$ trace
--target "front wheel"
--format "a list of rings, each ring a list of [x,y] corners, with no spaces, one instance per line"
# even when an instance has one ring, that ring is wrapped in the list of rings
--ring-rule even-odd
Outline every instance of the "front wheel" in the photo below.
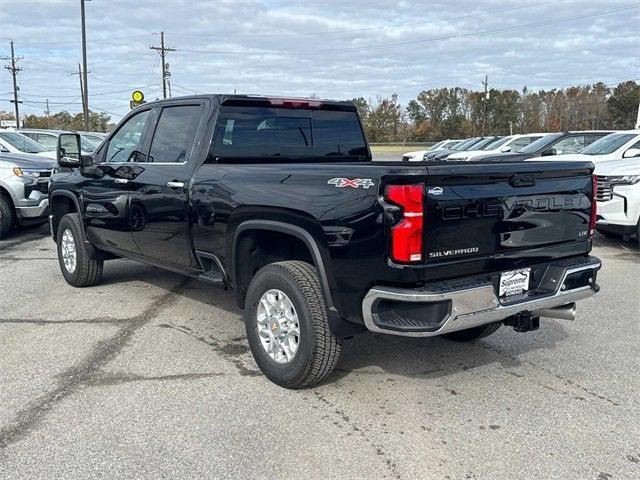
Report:
[[[15,212],[13,206],[6,195],[0,193],[0,239],[2,239],[8,235],[11,231],[15,225],[16,219]]]
[[[273,382],[286,388],[297,389],[308,387],[318,383],[333,371],[338,362],[342,346],[342,339],[333,335],[329,327],[326,307],[317,271],[312,265],[299,261],[287,261],[269,264],[256,273],[248,288],[245,315],[246,332],[253,356],[261,371]]]
[[[95,285],[101,280],[103,268],[103,260],[92,258],[78,214],[72,213],[64,215],[60,221],[57,231],[57,250],[60,267],[65,280],[71,285],[75,287],[85,287]]]

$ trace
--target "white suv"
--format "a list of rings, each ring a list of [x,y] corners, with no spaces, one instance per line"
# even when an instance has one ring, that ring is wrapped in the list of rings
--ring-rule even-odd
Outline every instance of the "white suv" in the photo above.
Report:
[[[468,161],[472,160],[476,157],[483,156],[490,154],[497,154],[511,152],[516,152],[547,134],[543,133],[531,133],[529,134],[517,134],[504,137],[488,145],[486,149],[482,150],[471,150],[454,153],[448,156],[446,160]]]
[[[425,153],[439,149],[451,148],[461,142],[463,140],[443,140],[433,145],[426,150],[407,152],[403,154],[402,159],[404,161],[422,161]]]
[[[573,154],[556,155],[552,160],[563,161],[569,160],[584,161],[591,161],[595,163],[626,158],[640,157],[640,130],[629,130],[612,133],[597,140],[578,152]]]
[[[633,157],[620,160],[597,162],[594,173],[597,178],[597,229],[603,233],[626,236],[637,235],[640,240],[640,157]]]

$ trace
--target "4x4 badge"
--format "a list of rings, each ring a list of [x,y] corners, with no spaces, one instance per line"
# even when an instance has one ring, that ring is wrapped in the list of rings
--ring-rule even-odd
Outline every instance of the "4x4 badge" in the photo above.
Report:
[[[427,193],[431,195],[438,196],[443,194],[443,188],[441,187],[434,187],[430,189],[429,189]]]
[[[347,187],[356,188],[362,187],[366,189],[376,184],[369,178],[364,178],[362,179],[358,178],[354,179],[342,178],[331,178],[327,183],[333,185],[338,188],[343,188]]]

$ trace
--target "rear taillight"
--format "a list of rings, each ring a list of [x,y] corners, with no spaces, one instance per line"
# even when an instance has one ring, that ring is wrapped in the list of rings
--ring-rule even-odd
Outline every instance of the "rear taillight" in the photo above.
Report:
[[[391,185],[386,188],[386,200],[400,207],[402,212],[402,220],[390,229],[390,252],[391,258],[394,262],[405,263],[419,262],[423,260],[423,232],[424,190],[424,184],[414,184],[410,185]]]
[[[592,194],[591,207],[589,227],[589,235],[592,236],[595,234],[597,214],[597,176],[593,175],[592,178]]]

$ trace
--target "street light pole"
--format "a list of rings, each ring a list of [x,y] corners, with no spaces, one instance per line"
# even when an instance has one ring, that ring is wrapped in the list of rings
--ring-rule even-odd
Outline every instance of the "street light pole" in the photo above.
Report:
[[[82,40],[82,50],[83,72],[82,80],[83,88],[83,107],[84,127],[87,132],[89,129],[89,116],[88,97],[87,61],[86,40],[85,11],[85,0],[80,0],[81,6],[81,18]]]

